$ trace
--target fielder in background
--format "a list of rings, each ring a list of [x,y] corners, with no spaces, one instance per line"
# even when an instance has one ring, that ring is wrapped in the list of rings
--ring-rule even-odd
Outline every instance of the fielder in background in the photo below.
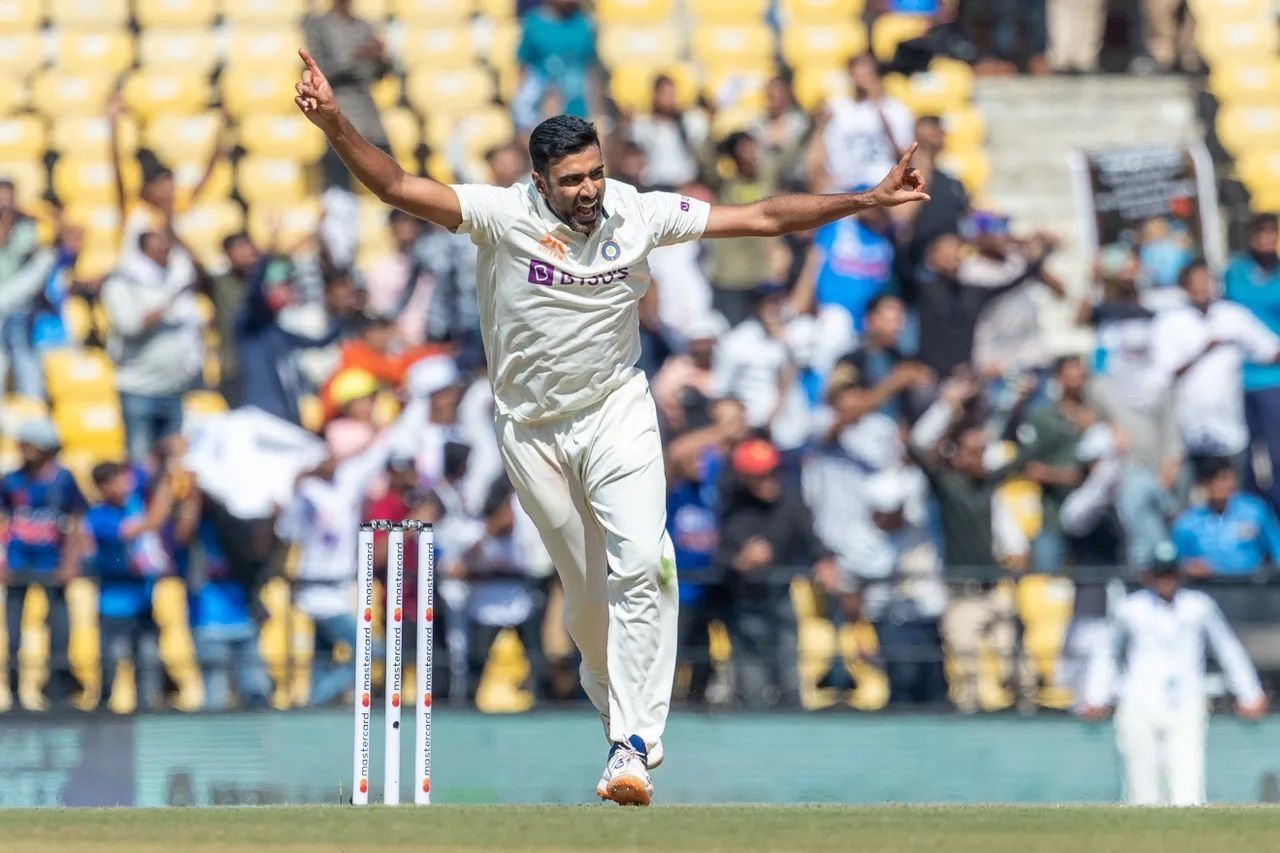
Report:
[[[1182,588],[1183,576],[1172,544],[1159,545],[1153,567],[1147,572],[1146,588],[1131,594],[1119,605],[1105,636],[1100,638],[1087,671],[1080,714],[1088,720],[1101,720],[1115,701],[1115,733],[1125,772],[1125,799],[1129,804],[1188,806],[1205,803],[1205,755],[1209,704],[1205,671],[1206,646],[1221,666],[1241,718],[1256,719],[1267,713],[1267,701],[1247,654],[1228,626],[1217,604],[1206,593]]]
[[[910,167],[914,144],[880,184],[866,193],[781,195],[748,205],[716,206],[674,193],[644,192],[606,177],[600,139],[592,123],[562,115],[544,121],[530,134],[532,181],[507,187],[444,184],[408,174],[390,157],[363,138],[341,112],[326,76],[306,51],[299,52],[306,66],[296,87],[296,105],[322,132],[353,174],[383,202],[471,238],[478,247],[476,278],[482,334],[495,398],[497,436],[503,461],[523,508],[534,522],[564,584],[566,626],[582,656],[582,685],[602,718],[611,749],[596,794],[620,804],[648,805],[653,791],[648,771],[663,760],[661,741],[669,708],[676,660],[677,582],[673,546],[665,531],[666,483],[655,407],[639,359],[638,303],[651,284],[647,256],[658,247],[705,238],[772,236],[809,229],[867,210],[929,200],[919,171]]]

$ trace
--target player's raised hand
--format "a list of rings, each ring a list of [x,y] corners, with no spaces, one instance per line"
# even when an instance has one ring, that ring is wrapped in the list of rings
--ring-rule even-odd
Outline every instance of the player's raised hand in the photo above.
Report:
[[[299,49],[299,55],[305,64],[299,83],[295,84],[296,93],[295,102],[304,115],[314,124],[323,130],[334,125],[340,113],[332,88],[318,65],[306,49]]]
[[[881,207],[893,207],[910,202],[919,201],[928,202],[930,198],[926,191],[926,183],[922,174],[919,170],[911,166],[911,160],[919,145],[913,142],[898,163],[870,194],[874,201]]]

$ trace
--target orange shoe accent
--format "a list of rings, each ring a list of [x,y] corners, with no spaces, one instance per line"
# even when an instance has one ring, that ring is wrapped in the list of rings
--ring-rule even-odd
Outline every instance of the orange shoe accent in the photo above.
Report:
[[[609,782],[606,791],[607,798],[620,805],[643,806],[650,805],[651,797],[642,779],[634,776],[621,776]]]

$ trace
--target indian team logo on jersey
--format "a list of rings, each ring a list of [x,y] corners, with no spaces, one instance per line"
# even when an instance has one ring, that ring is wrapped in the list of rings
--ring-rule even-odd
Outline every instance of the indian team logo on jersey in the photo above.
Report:
[[[611,262],[615,261],[620,257],[621,249],[618,243],[613,240],[606,240],[601,247],[601,254],[604,259]]]

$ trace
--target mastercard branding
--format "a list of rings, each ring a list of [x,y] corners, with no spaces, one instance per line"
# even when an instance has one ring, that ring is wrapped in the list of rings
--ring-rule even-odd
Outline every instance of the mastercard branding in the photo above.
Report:
[[[393,693],[391,699],[391,703],[392,707],[398,708],[400,705],[400,697],[398,693]]]
[[[367,780],[363,779],[360,781],[359,788],[360,792],[363,794],[368,792],[368,785]]]
[[[400,607],[396,607],[393,612],[393,617],[394,621],[399,622],[402,618],[402,610]]]
[[[427,622],[433,621],[434,613],[434,607],[428,606],[425,611],[425,618]]]
[[[429,778],[423,778],[422,788],[423,792],[430,793],[430,782]]]
[[[430,693],[426,693],[423,698],[423,702],[424,706],[428,708],[432,706],[432,696]]]
[[[362,706],[366,708],[370,706],[370,694],[366,692],[362,694]]]
[[[372,612],[371,608],[364,608],[364,621],[368,622],[372,622]]]

